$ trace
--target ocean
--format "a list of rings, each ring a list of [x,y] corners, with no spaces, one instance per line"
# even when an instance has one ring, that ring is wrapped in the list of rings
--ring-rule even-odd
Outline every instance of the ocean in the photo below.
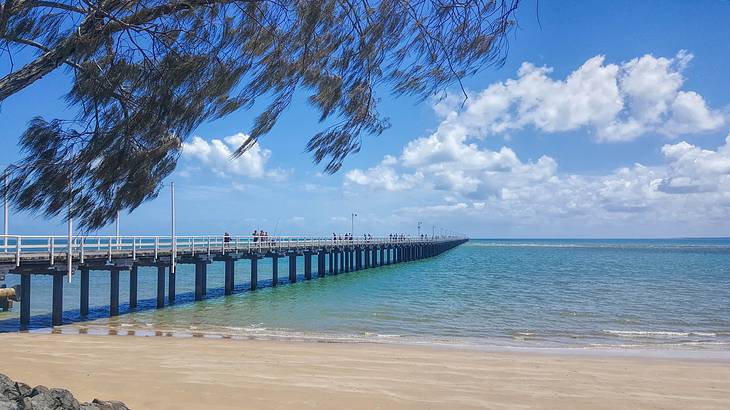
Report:
[[[207,300],[193,302],[193,265],[178,265],[176,305],[155,310],[156,268],[139,268],[139,309],[127,313],[128,274],[121,273],[120,317],[108,318],[109,272],[91,271],[91,316],[87,322],[79,319],[79,274],[71,284],[65,283],[63,332],[229,337],[233,338],[337,340],[518,347],[603,347],[718,350],[730,350],[730,239],[614,240],[522,240],[474,239],[439,256],[423,260],[304,281],[302,257],[298,258],[299,283],[271,288],[271,259],[259,260],[259,290],[248,292],[249,261],[236,262],[236,294],[223,297],[223,262],[209,264]],[[51,279],[39,276],[33,278],[32,331],[49,332]],[[0,313],[0,331],[18,331],[18,304],[11,312]],[[287,261],[280,257],[280,280],[286,280]],[[19,281],[18,275],[7,275],[9,287]]]

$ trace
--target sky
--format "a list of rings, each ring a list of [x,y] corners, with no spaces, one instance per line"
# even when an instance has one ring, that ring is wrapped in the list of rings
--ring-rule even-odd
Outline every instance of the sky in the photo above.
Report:
[[[305,149],[308,139],[321,129],[317,114],[300,94],[272,131],[240,159],[231,160],[230,155],[252,125],[256,111],[241,111],[200,126],[186,142],[177,170],[167,181],[159,197],[120,217],[121,234],[167,234],[170,230],[170,182],[175,182],[178,234],[246,234],[258,228],[279,235],[317,235],[350,232],[354,218],[354,234],[417,233],[420,221],[421,233],[450,231],[470,236],[495,238],[688,237],[730,236],[730,89],[727,78],[730,61],[730,1],[523,1],[518,12],[518,26],[509,37],[509,52],[504,66],[488,68],[463,82],[469,96],[465,103],[457,87],[424,102],[381,93],[379,111],[390,117],[391,127],[378,137],[364,137],[362,150],[347,159],[341,171],[326,176]],[[0,110],[0,164],[19,160],[17,142],[28,121],[38,114],[51,119],[70,115],[62,99],[69,83],[64,72],[56,72],[6,100]],[[17,234],[64,233],[64,222],[11,211],[9,232]],[[7,70],[8,61],[1,61],[0,70]],[[107,227],[99,233],[111,233],[114,227]]]

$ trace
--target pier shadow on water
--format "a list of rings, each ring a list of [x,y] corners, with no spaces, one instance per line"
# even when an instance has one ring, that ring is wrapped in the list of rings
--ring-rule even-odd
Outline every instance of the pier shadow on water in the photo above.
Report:
[[[157,297],[138,299],[137,308],[130,309],[128,298],[124,303],[120,294],[119,315],[164,309],[172,309],[178,306],[194,303],[204,303],[208,300],[227,297],[236,297],[241,294],[250,292],[251,282],[246,282],[234,285],[232,295],[226,296],[224,287],[215,287],[207,289],[202,301],[195,301],[195,290],[177,293],[173,304],[168,304],[168,292],[165,296],[165,307],[157,308]],[[0,333],[36,331],[41,330],[53,331],[51,311],[43,313],[31,315],[29,326],[21,329],[18,315],[0,320]],[[64,325],[91,321],[104,318],[110,318],[110,305],[89,306],[88,316],[81,316],[79,308],[64,310],[62,316]],[[295,283],[291,283],[287,278],[279,278],[277,286],[295,285],[306,281],[304,274],[298,274]],[[257,290],[274,287],[272,279],[259,279],[257,283]],[[12,310],[19,311],[20,305],[17,301]],[[311,280],[320,279],[314,271]],[[165,288],[167,293],[169,288]]]

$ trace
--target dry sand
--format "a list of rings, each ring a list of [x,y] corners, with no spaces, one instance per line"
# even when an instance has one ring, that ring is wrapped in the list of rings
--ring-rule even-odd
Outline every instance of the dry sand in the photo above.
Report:
[[[496,408],[614,409],[618,408],[685,409],[730,409],[730,362],[721,360],[671,359],[573,355],[523,352],[489,352],[465,349],[379,344],[360,344],[155,337],[32,334],[0,334],[0,372],[29,384],[68,388],[81,401],[95,398],[121,400],[134,409],[216,409],[319,408],[352,409],[415,408],[421,409]]]

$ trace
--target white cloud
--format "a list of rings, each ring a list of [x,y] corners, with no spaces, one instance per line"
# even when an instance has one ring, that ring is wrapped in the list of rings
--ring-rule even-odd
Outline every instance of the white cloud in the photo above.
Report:
[[[686,193],[717,192],[727,188],[730,181],[730,134],[726,139],[725,145],[719,147],[717,151],[702,149],[693,145],[683,142],[671,145],[665,145],[662,149],[663,154],[670,162],[666,175],[662,180],[659,189],[667,193]]]
[[[345,175],[345,188],[356,194],[358,189],[393,191],[393,197],[404,190],[403,199],[425,202],[423,206],[406,206],[400,209],[400,215],[442,215],[446,212],[503,223],[543,226],[554,221],[573,221],[580,231],[592,226],[608,227],[623,223],[630,229],[638,224],[661,221],[670,227],[695,225],[699,220],[709,223],[726,223],[730,210],[730,135],[723,145],[714,150],[701,148],[683,141],[661,148],[664,162],[657,166],[631,165],[600,175],[579,175],[559,173],[557,160],[545,155],[533,160],[523,160],[512,148],[488,149],[480,144],[483,137],[529,126],[546,133],[580,129],[589,130],[599,141],[627,141],[651,132],[670,136],[714,130],[726,123],[723,114],[709,108],[699,94],[681,89],[684,82],[682,72],[693,56],[682,50],[673,58],[658,58],[648,55],[620,64],[606,64],[603,56],[593,57],[564,79],[552,79],[550,68],[523,64],[516,79],[492,84],[469,100],[462,110],[458,100],[448,97],[435,103],[435,111],[443,120],[431,135],[409,141],[398,157],[388,155],[377,165],[366,170],[355,169]]]
[[[233,152],[246,140],[247,135],[240,133],[221,139],[213,139],[209,142],[197,135],[188,142],[183,143],[183,157],[192,161],[196,161],[201,165],[207,167],[217,174],[223,176],[243,176],[253,178],[268,178],[280,180],[287,178],[287,172],[279,168],[267,170],[266,165],[271,156],[271,151],[263,148],[257,143],[238,158],[233,158]]]
[[[541,226],[559,221],[564,226],[570,219],[583,232],[591,226],[602,228],[623,225],[625,230],[648,223],[662,223],[669,227],[691,227],[699,223],[726,224],[730,209],[730,135],[718,149],[704,149],[686,142],[664,145],[662,149],[664,164],[657,166],[631,165],[603,175],[559,174],[555,159],[545,156],[533,162],[521,160],[512,149],[504,147],[497,151],[478,147],[450,134],[443,143],[434,141],[433,136],[413,141],[405,147],[397,165],[391,158],[366,171],[354,170],[347,174],[345,180],[346,188],[366,187],[370,190],[410,191],[401,198],[410,202],[416,192],[422,199],[430,193],[431,204],[420,206],[405,206],[397,213],[405,216],[437,217],[446,213],[464,215],[474,218],[487,218],[499,223],[522,224]],[[421,152],[429,161],[408,160],[411,149]],[[417,174],[418,182],[403,183],[414,179]],[[448,153],[458,151],[457,157]]]
[[[355,185],[375,186],[388,191],[399,191],[412,189],[417,187],[423,179],[422,173],[408,174],[398,174],[392,167],[397,160],[391,156],[385,156],[385,158],[376,166],[364,171],[357,169],[348,172],[345,176],[346,180]]]
[[[481,92],[471,96],[463,109],[456,99],[448,98],[436,104],[435,111],[445,119],[439,127],[439,135],[461,134],[470,137],[480,137],[532,127],[543,132],[552,133],[583,129],[593,133],[596,140],[607,142],[629,141],[650,133],[657,133],[668,136],[717,130],[727,122],[724,115],[717,110],[710,109],[702,96],[695,92],[680,90],[684,82],[683,71],[693,57],[683,49],[673,59],[648,55],[619,64],[606,64],[604,56],[596,56],[588,60],[564,79],[551,78],[552,68],[523,63],[515,79],[494,83]],[[445,155],[455,152],[442,150]]]

